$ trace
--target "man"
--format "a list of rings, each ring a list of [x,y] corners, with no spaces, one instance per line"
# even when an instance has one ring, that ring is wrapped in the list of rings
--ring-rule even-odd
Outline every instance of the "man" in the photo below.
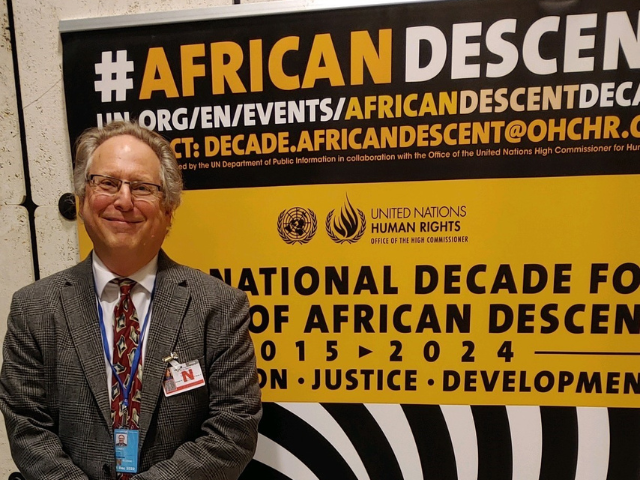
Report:
[[[125,434],[120,434],[117,436],[118,440],[115,446],[126,447],[127,445],[127,435]]]
[[[249,318],[247,296],[214,278],[174,262],[160,249],[180,200],[182,184],[179,169],[169,144],[161,136],[128,122],[115,122],[101,129],[87,130],[77,143],[74,179],[80,214],[95,250],[80,264],[18,291],[13,298],[4,345],[4,361],[0,378],[0,408],[4,414],[14,460],[27,480],[115,479],[152,480],[228,480],[237,478],[254,453],[261,410],[253,347],[248,332]],[[116,435],[127,435],[127,447],[117,446]]]

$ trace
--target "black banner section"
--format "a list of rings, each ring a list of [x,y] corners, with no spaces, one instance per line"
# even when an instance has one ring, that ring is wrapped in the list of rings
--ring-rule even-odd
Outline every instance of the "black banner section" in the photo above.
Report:
[[[86,128],[118,118],[134,118],[170,138],[183,166],[187,189],[474,178],[503,178],[638,173],[640,147],[638,10],[627,0],[564,2],[566,9],[544,9],[559,2],[534,2],[527,0],[458,0],[279,14],[172,24],[63,33],[64,71],[69,129],[72,141]]]
[[[577,464],[578,442],[578,426],[576,409],[571,407],[541,407],[540,409],[543,432],[543,444],[540,480],[559,480],[571,478],[575,478]]]
[[[478,480],[511,480],[513,469],[511,452],[512,448],[509,425],[506,408],[502,406],[475,406],[472,408],[478,443],[478,455],[479,459],[478,472]]]
[[[322,405],[339,424],[352,442],[364,464],[371,480],[381,480],[404,479],[395,456],[385,436],[363,404],[327,404]]]
[[[426,480],[457,480],[456,460],[445,419],[439,407],[432,405],[403,405],[402,407],[412,430],[421,459],[422,468]]]
[[[621,480],[633,478],[640,478],[640,455],[637,454],[637,448],[640,443],[640,409],[616,408],[609,408],[610,438],[610,456],[607,480]]]
[[[581,427],[575,407],[542,407],[528,410],[528,415],[541,421],[541,438],[530,446],[536,451],[528,459],[525,471],[523,463],[514,469],[515,448],[513,440],[514,429],[505,406],[468,406],[473,414],[473,425],[463,432],[447,422],[440,406],[403,404],[401,408],[412,433],[394,445],[380,427],[379,421],[366,404],[350,404],[328,403],[294,407],[295,413],[285,404],[266,403],[264,420],[260,425],[261,442],[267,442],[271,445],[255,458],[243,474],[241,479],[280,480],[295,472],[306,478],[313,475],[320,479],[367,478],[371,480],[401,480],[405,478],[423,478],[427,480],[452,480],[472,478],[493,480],[519,478],[526,472],[528,478],[543,480],[563,480],[577,478],[578,450],[589,451],[590,447],[581,447],[578,432]],[[637,478],[640,468],[637,452],[640,428],[640,416],[638,409],[608,408],[609,431],[592,432],[609,439],[609,452],[590,452],[609,457],[607,480],[626,480]],[[326,437],[304,419],[310,420],[309,412],[325,409],[339,429],[331,428],[332,435]],[[405,454],[416,444],[422,471],[409,471]],[[346,438],[354,446],[356,455],[347,466],[343,458]],[[463,442],[469,442],[463,450],[455,451],[453,437],[462,434],[466,437]],[[339,439],[338,431],[344,434],[343,440]],[[297,460],[286,458],[291,453]],[[357,472],[359,461],[363,469]],[[590,443],[588,436],[581,440]]]

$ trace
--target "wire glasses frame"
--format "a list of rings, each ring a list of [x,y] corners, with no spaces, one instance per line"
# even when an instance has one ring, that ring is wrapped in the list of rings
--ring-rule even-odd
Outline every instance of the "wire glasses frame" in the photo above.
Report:
[[[131,194],[135,198],[141,198],[158,196],[162,193],[162,186],[156,184],[140,181],[127,181],[117,178],[105,175],[95,174],[91,174],[87,176],[87,182],[101,193],[109,195],[114,195],[119,192],[123,184],[128,184]]]

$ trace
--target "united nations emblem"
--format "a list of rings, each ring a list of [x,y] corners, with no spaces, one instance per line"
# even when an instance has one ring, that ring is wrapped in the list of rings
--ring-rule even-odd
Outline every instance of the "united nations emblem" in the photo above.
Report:
[[[341,210],[337,215],[335,209],[328,214],[326,220],[325,225],[328,236],[335,242],[341,244],[345,242],[350,243],[355,243],[362,237],[366,229],[366,221],[365,214],[359,209],[352,206],[346,195],[346,201]]]
[[[293,244],[297,243],[304,244],[309,242],[313,237],[317,230],[317,219],[315,214],[312,210],[300,207],[293,207],[280,213],[277,224],[278,232],[283,241],[289,244]]]

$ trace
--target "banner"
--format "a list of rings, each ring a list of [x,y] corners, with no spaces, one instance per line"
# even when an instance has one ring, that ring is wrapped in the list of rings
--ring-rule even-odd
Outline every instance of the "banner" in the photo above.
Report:
[[[565,2],[477,1],[458,0],[283,12],[180,22],[64,32],[64,79],[71,141],[85,128],[120,118],[134,119],[171,139],[187,188],[165,247],[171,258],[216,276],[248,293],[265,410],[258,451],[244,478],[359,478],[578,478],[586,470],[596,478],[635,478],[640,471],[637,452],[640,428],[640,333],[638,220],[640,159],[640,9],[629,0]],[[590,451],[587,432],[600,439]],[[82,235],[82,251],[91,248]]]

